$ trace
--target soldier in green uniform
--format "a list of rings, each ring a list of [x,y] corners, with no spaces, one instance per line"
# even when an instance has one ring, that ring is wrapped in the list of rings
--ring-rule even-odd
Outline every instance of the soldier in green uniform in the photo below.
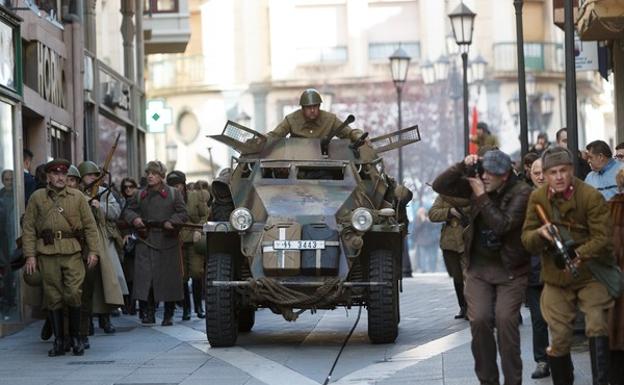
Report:
[[[33,274],[38,267],[41,272],[45,304],[52,314],[52,321],[55,339],[53,348],[48,352],[49,356],[64,355],[63,307],[67,306],[69,310],[69,329],[73,345],[73,353],[81,356],[85,351],[79,336],[81,295],[81,287],[85,274],[81,251],[85,246],[87,250],[87,267],[92,268],[98,263],[99,244],[95,220],[87,203],[80,191],[66,186],[66,179],[70,162],[63,159],[56,159],[47,163],[45,168],[49,182],[46,188],[35,191],[30,198],[23,221],[23,249],[26,260],[25,267],[25,274]]]
[[[275,138],[287,137],[289,133],[291,137],[316,138],[322,138],[326,136],[334,129],[342,124],[335,114],[320,109],[320,105],[322,101],[320,94],[314,89],[306,89],[302,94],[300,98],[300,109],[286,116],[282,122],[272,131],[268,133],[268,136]],[[335,135],[342,139],[349,139],[355,142],[364,132],[357,129],[350,129],[347,125]]]
[[[201,239],[201,232],[197,230],[185,228],[180,231],[180,239],[182,243],[183,263],[183,286],[184,296],[182,320],[190,320],[190,296],[188,282],[190,277],[192,280],[192,289],[195,312],[198,318],[205,318],[202,302],[203,292],[204,260],[203,255],[195,252],[193,245]],[[186,185],[186,176],[182,171],[174,170],[169,173],[166,178],[166,183],[180,191],[186,203],[187,212],[189,217],[188,224],[201,224],[207,220],[208,214],[208,206],[200,190],[187,190]]]
[[[544,286],[541,298],[541,307],[551,338],[547,352],[554,384],[573,384],[573,368],[570,354],[573,332],[573,325],[578,307],[585,315],[585,333],[589,338],[593,384],[607,384],[607,378],[609,347],[607,321],[607,311],[614,304],[609,288],[613,282],[607,277],[612,276],[614,260],[612,247],[611,222],[609,207],[600,193],[593,187],[574,177],[574,171],[570,154],[565,148],[547,148],[542,157],[546,184],[531,193],[522,235],[523,244],[530,252],[541,255],[542,275]],[[556,225],[562,238],[573,242],[572,258],[579,275],[574,277],[552,248],[553,239],[537,214],[536,207],[539,203],[551,222]]]

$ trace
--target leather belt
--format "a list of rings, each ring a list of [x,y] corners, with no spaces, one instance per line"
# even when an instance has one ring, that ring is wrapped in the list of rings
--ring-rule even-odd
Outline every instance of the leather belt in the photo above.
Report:
[[[54,239],[58,240],[72,238],[76,238],[76,237],[75,233],[71,232],[58,231],[54,231],[53,233],[52,231],[53,237]],[[39,237],[39,239],[44,239],[44,237]]]

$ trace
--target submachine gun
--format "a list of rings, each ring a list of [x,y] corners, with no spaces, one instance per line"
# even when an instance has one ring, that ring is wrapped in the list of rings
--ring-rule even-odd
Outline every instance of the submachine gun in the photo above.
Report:
[[[573,252],[569,243],[564,242],[564,241],[555,225],[549,220],[544,209],[540,204],[536,204],[536,211],[538,216],[543,224],[547,225],[547,229],[554,241],[554,244],[557,254],[556,258],[560,259],[555,263],[559,266],[567,267],[567,268],[571,273],[574,278],[578,278],[579,274],[577,269],[573,262],[571,255]]]
[[[332,138],[338,134],[345,127],[355,121],[355,117],[354,116],[350,114],[343,123],[330,132],[326,137],[322,138],[321,143],[321,150],[323,155],[327,155],[328,153],[328,146]]]

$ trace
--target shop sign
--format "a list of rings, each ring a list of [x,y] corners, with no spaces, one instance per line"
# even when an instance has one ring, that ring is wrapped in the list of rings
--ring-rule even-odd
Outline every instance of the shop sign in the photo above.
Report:
[[[576,71],[594,71],[598,70],[598,42],[594,41],[581,41],[578,35],[575,32],[575,42],[574,46],[575,56],[575,63]]]
[[[32,88],[45,100],[62,108],[66,107],[64,63],[63,57],[53,50],[40,42],[29,45],[26,49],[26,61],[27,59],[25,82],[28,86]]]
[[[0,85],[16,90],[15,79],[15,57],[14,34],[13,27],[0,22]]]

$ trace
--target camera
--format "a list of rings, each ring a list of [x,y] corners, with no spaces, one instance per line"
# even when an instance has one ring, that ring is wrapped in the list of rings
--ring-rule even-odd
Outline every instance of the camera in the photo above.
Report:
[[[493,230],[489,229],[483,229],[480,233],[480,240],[483,246],[488,249],[494,251],[500,250],[502,247],[502,242],[500,238]]]
[[[466,176],[469,177],[479,177],[484,172],[482,160],[480,158],[475,164],[466,167],[467,171],[466,172]]]

